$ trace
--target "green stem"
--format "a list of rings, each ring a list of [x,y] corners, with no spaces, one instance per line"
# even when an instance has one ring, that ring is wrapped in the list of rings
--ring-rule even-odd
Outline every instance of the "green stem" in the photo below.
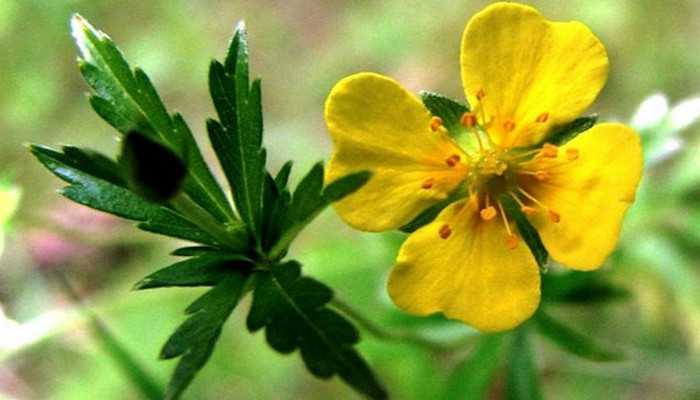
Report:
[[[410,343],[437,352],[448,352],[465,346],[465,340],[461,339],[452,343],[440,343],[429,339],[410,331],[402,330],[388,330],[379,326],[352,307],[343,301],[334,297],[331,301],[332,306],[353,320],[372,336],[382,340],[396,341]]]
[[[58,271],[52,271],[56,281],[64,292],[73,302],[88,321],[90,330],[95,339],[100,343],[107,354],[130,380],[138,390],[146,399],[159,400],[163,398],[163,389],[118,340],[112,333],[104,322],[91,310],[86,306],[78,294],[63,273]]]
[[[225,228],[205,210],[192,200],[184,193],[180,193],[169,202],[178,212],[184,216],[191,222],[210,235],[223,245],[237,249],[241,247],[241,243],[236,242]]]

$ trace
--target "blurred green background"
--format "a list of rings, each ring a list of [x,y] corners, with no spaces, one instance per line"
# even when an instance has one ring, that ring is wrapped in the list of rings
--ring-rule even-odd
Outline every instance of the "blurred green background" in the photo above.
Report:
[[[0,0],[0,191],[12,183],[24,191],[18,212],[5,227],[5,251],[0,257],[0,399],[139,399],[139,394],[94,341],[68,299],[44,272],[60,268],[145,367],[164,383],[175,363],[156,361],[160,346],[182,319],[182,309],[202,291],[188,288],[131,293],[130,286],[144,275],[175,260],[166,254],[180,243],[147,235],[116,219],[73,205],[55,193],[62,184],[31,158],[23,143],[74,144],[115,153],[114,131],[93,113],[83,93],[87,90],[75,66],[76,50],[67,31],[70,14],[77,11],[114,38],[132,64],[146,69],[171,110],[181,110],[203,145],[205,117],[215,115],[206,89],[209,59],[222,57],[236,21],[245,18],[249,27],[254,75],[262,76],[268,158],[273,171],[288,159],[295,159],[296,178],[316,160],[327,158],[330,148],[322,113],[325,96],[336,81],[353,72],[374,71],[395,77],[411,90],[429,89],[463,99],[459,75],[459,42],[466,20],[489,1],[241,1],[129,0],[120,2],[91,0]],[[609,82],[593,109],[605,120],[631,121],[643,135],[647,167],[636,205],[628,217],[620,247],[601,272],[633,292],[632,299],[600,306],[556,307],[552,312],[579,330],[626,350],[628,361],[600,365],[573,357],[539,340],[533,344],[546,397],[554,399],[700,399],[700,174],[700,126],[694,123],[700,116],[700,82],[700,2],[690,0],[530,1],[551,20],[579,20],[590,26],[607,47],[612,66]],[[410,329],[438,341],[451,342],[472,334],[468,327],[436,318],[411,318],[394,309],[385,293],[384,280],[403,237],[398,234],[362,234],[345,227],[329,210],[296,242],[291,254],[304,263],[307,273],[331,285],[342,299],[388,329]],[[359,397],[336,380],[318,381],[305,372],[298,355],[282,356],[265,347],[263,334],[249,335],[243,326],[244,305],[231,318],[213,357],[184,398],[197,399],[342,399]],[[437,399],[452,370],[469,353],[469,344],[447,352],[395,341],[379,340],[365,333],[361,349],[396,399]],[[501,398],[502,375],[498,372],[489,397]]]

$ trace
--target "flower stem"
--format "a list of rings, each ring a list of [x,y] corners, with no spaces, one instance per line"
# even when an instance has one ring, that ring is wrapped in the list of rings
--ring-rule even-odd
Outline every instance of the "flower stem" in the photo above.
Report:
[[[339,311],[353,320],[371,335],[381,340],[395,341],[409,343],[428,349],[435,352],[449,352],[464,346],[466,342],[463,338],[451,343],[443,343],[437,342],[410,331],[402,330],[388,330],[376,324],[345,302],[335,297],[331,301],[331,305]]]
[[[59,271],[52,271],[52,274],[61,289],[71,300],[78,308],[79,312],[87,319],[90,332],[101,345],[107,354],[130,380],[145,399],[158,400],[163,398],[163,391],[161,386],[117,339],[102,320],[91,310],[86,306],[65,275]]]

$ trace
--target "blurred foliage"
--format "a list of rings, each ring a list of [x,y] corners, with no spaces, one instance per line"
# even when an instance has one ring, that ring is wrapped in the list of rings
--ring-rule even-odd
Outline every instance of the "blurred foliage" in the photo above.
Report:
[[[127,348],[138,350],[137,359],[163,383],[174,365],[157,362],[157,349],[181,320],[181,311],[201,289],[128,293],[133,282],[156,266],[168,264],[164,244],[109,218],[68,206],[53,193],[57,182],[28,159],[23,142],[65,143],[116,151],[110,127],[93,114],[81,93],[87,91],[77,70],[67,21],[72,12],[79,12],[109,32],[121,44],[131,62],[147,70],[169,108],[179,110],[191,122],[213,114],[207,95],[207,60],[219,56],[236,20],[247,19],[255,45],[252,68],[265,79],[266,146],[272,171],[292,157],[303,171],[328,154],[329,145],[321,113],[325,95],[338,79],[354,71],[371,70],[394,76],[412,90],[430,89],[461,99],[457,46],[465,21],[487,1],[281,2],[169,1],[5,0],[0,3],[0,40],[5,55],[0,66],[0,164],[26,192],[0,262],[0,361],[0,394],[10,398],[95,399],[136,399],[139,393],[125,386],[122,373],[87,333],[89,328],[71,312],[65,299],[38,270],[61,267],[77,284]],[[548,315],[602,341],[623,347],[627,361],[601,365],[574,358],[537,339],[531,342],[545,398],[587,399],[604,398],[697,398],[700,394],[700,271],[700,127],[694,122],[700,89],[700,58],[695,38],[700,34],[700,4],[692,0],[668,1],[541,0],[530,2],[551,19],[584,21],[604,41],[611,59],[610,83],[593,109],[607,120],[634,115],[631,122],[643,133],[647,168],[636,202],[628,216],[620,248],[600,272],[630,292],[629,299],[589,310],[573,302],[548,309]],[[346,227],[328,211],[301,236],[290,251],[312,275],[329,284],[345,302],[368,312],[372,321],[395,330],[413,329],[432,340],[454,343],[474,334],[468,327],[438,318],[413,318],[397,311],[385,295],[384,279],[404,236],[361,234]],[[242,307],[223,330],[218,350],[190,390],[190,398],[291,399],[357,398],[337,381],[318,381],[308,377],[297,357],[281,357],[264,349],[264,335],[250,335],[241,328],[247,307]],[[494,353],[474,362],[470,344],[443,352],[402,341],[377,339],[364,331],[360,349],[396,399],[432,399],[448,385],[456,365],[486,362],[510,350],[514,343],[474,343]],[[494,368],[495,380],[487,391],[490,398],[500,398],[513,373],[500,366]],[[641,100],[655,91],[666,93],[646,100],[635,114]],[[206,127],[191,126],[200,142]],[[149,311],[157,303],[158,314]]]

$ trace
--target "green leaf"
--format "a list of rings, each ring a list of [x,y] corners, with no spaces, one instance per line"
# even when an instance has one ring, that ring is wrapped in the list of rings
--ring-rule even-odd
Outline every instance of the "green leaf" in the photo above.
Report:
[[[387,395],[365,362],[352,347],[359,341],[359,334],[352,324],[336,312],[326,307],[333,295],[331,290],[321,283],[310,278],[301,276],[299,263],[288,262],[283,264],[274,265],[270,271],[258,272],[258,283],[254,293],[252,306],[247,319],[247,326],[250,331],[254,332],[264,327],[268,344],[274,349],[284,354],[298,349],[307,368],[311,373],[320,378],[328,378],[336,374],[358,391],[374,399],[386,399]]]
[[[513,199],[507,196],[502,196],[501,199],[507,214],[511,218],[515,221],[517,228],[523,240],[527,245],[534,257],[540,268],[544,268],[548,261],[548,253],[542,242],[538,232],[536,230],[531,224],[525,215],[518,206]]]
[[[550,143],[556,145],[562,145],[591,128],[595,125],[598,119],[598,114],[578,118],[567,124],[556,129],[549,135],[544,138],[537,146],[541,146],[545,143]]]
[[[444,208],[451,204],[456,200],[451,196],[447,198],[426,209],[423,211],[409,223],[399,228],[402,232],[411,233],[428,224],[432,222],[439,214]]]
[[[157,142],[152,140],[138,132],[132,131],[126,135],[122,141],[122,148],[120,160],[126,172],[130,188],[136,193],[150,201],[157,202],[165,202],[173,197],[180,191],[184,179],[187,173],[185,165],[171,149]]]
[[[170,147],[186,162],[189,175],[184,187],[185,192],[196,202],[219,220],[234,221],[233,212],[221,188],[206,165],[191,132],[180,115],[170,116],[146,74],[140,68],[132,71],[121,52],[107,35],[95,29],[79,15],[75,15],[72,20],[72,33],[80,50],[79,67],[86,81],[95,93],[90,98],[90,103],[99,115],[123,134],[133,130],[141,132],[150,138]]]
[[[212,99],[221,123],[209,120],[208,127],[210,139],[231,187],[236,207],[241,217],[247,224],[257,239],[261,240],[261,217],[262,195],[265,173],[265,151],[261,148],[263,131],[262,120],[261,88],[259,79],[250,84],[248,70],[248,52],[245,25],[241,22],[237,27],[227,56],[225,65],[215,61],[211,63],[209,75],[209,86]]]
[[[537,371],[533,356],[532,348],[527,336],[527,331],[524,327],[515,331],[509,355],[509,363],[506,375],[506,399],[511,400],[541,400],[542,396],[537,377]]]
[[[504,335],[495,334],[493,335],[483,335],[478,338],[478,341],[467,359],[460,363],[453,371],[449,379],[445,396],[445,400],[480,399],[485,398],[494,374],[498,368],[502,360],[505,339]]]
[[[620,351],[604,347],[590,338],[578,333],[562,323],[556,320],[541,309],[540,309],[534,319],[538,331],[562,349],[568,352],[589,360],[602,362],[607,361],[621,361],[624,357]]]
[[[218,249],[213,247],[207,246],[190,246],[186,247],[179,248],[170,253],[174,256],[187,257],[194,257],[212,254],[221,251]]]
[[[461,118],[464,113],[469,111],[469,107],[459,102],[437,93],[426,91],[422,91],[419,93],[424,104],[433,115],[442,119],[443,126],[452,133],[457,131],[462,130],[461,123]]]
[[[337,201],[356,191],[366,183],[372,175],[369,171],[362,171],[360,172],[352,173],[337,179],[329,184],[323,189],[322,196],[329,203]]]
[[[369,178],[369,173],[365,171],[358,172],[339,178],[323,187],[324,172],[323,163],[316,163],[297,186],[287,208],[283,203],[279,210],[285,212],[279,240],[274,245],[270,252],[273,259],[277,259],[287,248],[292,241],[304,227],[308,224],[324,209],[333,201],[337,201],[359,189]],[[276,223],[281,220],[274,220]]]
[[[561,273],[549,273],[542,276],[542,294],[543,300],[562,303],[579,304],[588,304],[601,303],[620,300],[625,300],[631,298],[631,293],[627,289],[613,284],[603,279],[601,273],[593,272],[568,271]]]
[[[180,215],[172,210],[157,204],[151,203],[123,187],[91,175],[87,172],[99,170],[97,166],[87,163],[85,159],[69,157],[64,153],[44,146],[31,145],[30,150],[44,166],[61,179],[71,184],[60,192],[71,200],[89,207],[128,219],[143,222],[137,226],[145,230],[209,245],[217,246],[219,242]]]
[[[232,270],[229,275],[188,307],[187,313],[191,315],[175,332],[168,340],[161,351],[161,359],[167,359],[181,357],[171,378],[166,392],[165,399],[178,399],[197,374],[204,366],[212,353],[222,329],[223,325],[240,300],[250,275],[239,271]]]
[[[293,161],[289,160],[280,169],[275,177],[275,181],[278,191],[281,192],[287,187],[289,178],[293,164]]]
[[[149,275],[137,283],[133,289],[138,290],[165,287],[213,286],[227,277],[234,271],[244,272],[252,269],[253,263],[249,258],[243,255],[216,253],[209,253],[181,261],[159,270]]]

